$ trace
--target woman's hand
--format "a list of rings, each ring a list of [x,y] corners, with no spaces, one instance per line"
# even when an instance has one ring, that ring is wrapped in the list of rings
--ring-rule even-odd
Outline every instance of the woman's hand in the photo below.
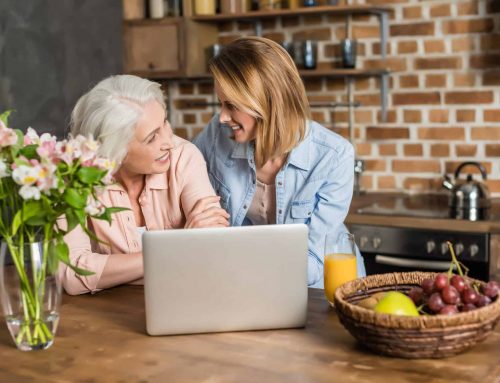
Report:
[[[219,203],[220,197],[218,196],[213,196],[207,197],[198,200],[189,214],[184,228],[222,227],[226,227],[229,226],[229,215],[225,210],[220,207]]]

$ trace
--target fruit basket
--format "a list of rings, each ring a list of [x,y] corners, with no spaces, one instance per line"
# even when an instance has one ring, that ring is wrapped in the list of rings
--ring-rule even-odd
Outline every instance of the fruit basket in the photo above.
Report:
[[[362,278],[346,283],[336,290],[334,299],[339,318],[344,327],[361,343],[370,349],[380,354],[397,357],[408,358],[442,358],[460,353],[486,339],[489,333],[493,331],[500,318],[500,296],[496,297],[491,304],[472,311],[464,312],[452,315],[423,315],[415,317],[382,314],[355,304],[377,292],[392,291],[399,291],[407,294],[410,289],[421,284],[424,279],[434,279],[438,274],[425,272],[408,272],[375,275]],[[486,283],[468,278],[470,282],[484,286]]]

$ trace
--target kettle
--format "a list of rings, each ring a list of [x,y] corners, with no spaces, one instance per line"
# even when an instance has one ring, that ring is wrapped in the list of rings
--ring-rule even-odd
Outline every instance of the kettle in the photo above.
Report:
[[[449,176],[445,175],[442,183],[443,187],[451,191],[449,200],[450,216],[454,218],[468,219],[473,221],[487,218],[491,204],[489,197],[490,195],[488,188],[484,182],[487,178],[487,172],[483,165],[477,162],[463,162],[457,168],[454,175],[455,179],[454,182]],[[465,180],[459,178],[461,170],[466,166],[475,166],[480,170],[483,181],[478,181],[474,180],[472,174],[468,174]]]

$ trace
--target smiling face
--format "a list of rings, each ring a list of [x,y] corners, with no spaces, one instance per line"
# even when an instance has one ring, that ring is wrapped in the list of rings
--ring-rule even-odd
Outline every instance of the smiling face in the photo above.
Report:
[[[120,170],[131,174],[157,174],[166,172],[170,166],[170,151],[173,147],[173,133],[169,123],[166,118],[166,113],[163,107],[155,100],[151,100],[144,105],[142,115],[136,124],[134,137],[128,145],[127,154],[121,166]]]
[[[221,108],[219,120],[221,124],[225,124],[230,126],[233,132],[233,139],[237,142],[244,143],[255,140],[257,132],[256,119],[249,114],[238,109],[234,103],[226,97],[218,84],[215,84],[215,90],[221,104]]]

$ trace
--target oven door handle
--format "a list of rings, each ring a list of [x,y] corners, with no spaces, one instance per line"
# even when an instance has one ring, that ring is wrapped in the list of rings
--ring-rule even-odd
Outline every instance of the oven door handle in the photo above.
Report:
[[[449,270],[450,262],[442,261],[421,260],[404,258],[381,255],[377,254],[375,257],[375,262],[381,264],[393,266],[403,267],[410,268],[425,269],[445,271]],[[454,270],[456,267],[454,264],[453,266]]]

